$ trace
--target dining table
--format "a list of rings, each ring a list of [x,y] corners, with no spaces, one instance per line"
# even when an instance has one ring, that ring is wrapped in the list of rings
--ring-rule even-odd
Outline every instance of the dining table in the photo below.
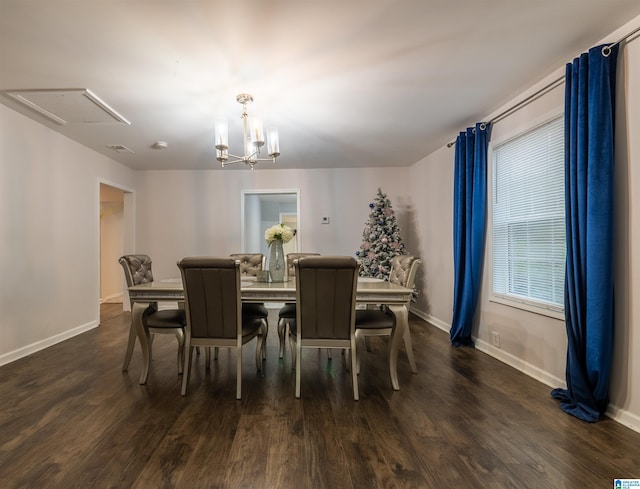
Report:
[[[398,351],[403,341],[403,337],[408,327],[408,308],[412,295],[412,290],[387,281],[370,277],[359,277],[357,284],[356,301],[358,305],[369,305],[386,304],[391,313],[395,316],[395,327],[391,335],[388,352],[389,373],[393,390],[400,390],[397,374],[397,363]],[[140,377],[139,384],[146,384],[150,363],[150,335],[143,322],[143,314],[150,304],[156,302],[184,302],[184,290],[181,278],[175,278],[154,281],[128,287],[129,296],[132,304],[131,319],[131,328],[134,328],[142,349],[143,361],[143,370]],[[249,303],[290,303],[296,301],[296,284],[295,277],[283,282],[263,282],[256,280],[256,276],[241,276],[241,301]]]

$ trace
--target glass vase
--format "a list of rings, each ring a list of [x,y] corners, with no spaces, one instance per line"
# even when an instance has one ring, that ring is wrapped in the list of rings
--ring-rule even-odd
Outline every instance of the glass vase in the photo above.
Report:
[[[273,282],[283,282],[285,273],[285,258],[283,248],[283,244],[281,240],[274,240],[270,246],[270,251],[269,270],[272,283]]]

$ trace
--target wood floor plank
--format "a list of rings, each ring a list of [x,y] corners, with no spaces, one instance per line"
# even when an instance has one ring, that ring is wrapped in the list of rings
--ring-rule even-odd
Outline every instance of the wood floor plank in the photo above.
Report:
[[[272,416],[268,434],[269,440],[269,446],[267,454],[267,469],[265,487],[283,488],[292,487],[301,489],[312,486],[312,481],[306,469],[305,440],[304,426],[301,401],[295,400],[288,411],[284,411],[279,415]]]
[[[256,372],[252,342],[243,351],[242,400],[235,400],[235,353],[223,349],[209,371],[204,368],[204,355],[195,355],[187,397],[180,396],[181,376],[177,374],[175,338],[163,334],[154,339],[152,367],[147,385],[137,384],[143,363],[137,346],[128,373],[121,370],[131,315],[107,304],[100,327],[0,368],[0,488],[199,488],[264,487],[305,489],[362,488],[587,488],[612,487],[613,478],[640,478],[640,435],[609,419],[590,425],[563,413],[549,394],[550,388],[474,349],[450,347],[447,335],[417,318],[410,318],[418,374],[412,374],[404,351],[398,357],[399,392],[391,390],[386,355],[388,340],[372,337],[370,352],[360,351],[359,402],[353,400],[350,374],[339,350],[328,359],[326,351],[303,352],[302,399],[296,399],[289,347],[284,359],[279,359],[275,328],[277,311],[270,311],[271,329],[263,371]]]
[[[230,460],[226,468],[224,480],[230,489],[250,489],[254,487],[266,487],[267,457],[270,443],[269,434],[269,420],[267,416],[257,415],[242,416],[238,425],[229,454]]]
[[[198,390],[198,394],[203,394],[197,402],[209,408],[208,413],[200,421],[200,427],[195,432],[191,432],[195,445],[176,487],[193,488],[222,488],[227,487],[226,472],[228,465],[233,462],[231,455],[233,445],[241,415],[240,401],[235,400],[235,395],[231,397],[212,396],[209,385],[203,385]]]
[[[340,434],[336,427],[335,419],[332,414],[331,402],[319,390],[307,388],[308,395],[303,399],[305,444],[306,465],[309,476],[315,487],[329,488],[334,487],[353,487],[347,459]]]

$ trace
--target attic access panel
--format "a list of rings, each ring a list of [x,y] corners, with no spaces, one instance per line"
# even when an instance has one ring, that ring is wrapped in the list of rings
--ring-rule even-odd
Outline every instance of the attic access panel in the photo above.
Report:
[[[43,115],[57,124],[64,125],[71,123],[124,123],[130,125],[130,122],[105,103],[88,89],[30,89],[28,90],[12,90],[4,92],[17,101]]]

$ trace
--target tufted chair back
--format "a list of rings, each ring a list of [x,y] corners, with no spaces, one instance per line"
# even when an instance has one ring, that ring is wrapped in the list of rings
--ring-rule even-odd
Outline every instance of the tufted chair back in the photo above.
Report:
[[[118,261],[123,267],[126,281],[128,287],[154,281],[151,267],[152,263],[151,259],[148,255],[140,254],[134,255],[125,255],[119,258]]]
[[[407,288],[414,289],[415,278],[419,264],[421,263],[421,259],[410,255],[397,255],[392,260],[391,269],[389,277],[389,282],[397,284]]]
[[[257,272],[263,270],[264,266],[264,255],[260,253],[255,253],[253,254],[231,254],[230,256],[235,259],[240,261],[240,275],[248,275],[257,276]]]
[[[295,272],[296,274],[294,262],[300,258],[307,256],[319,256],[319,253],[288,253],[286,257],[287,267],[287,274],[289,278],[295,277]]]

